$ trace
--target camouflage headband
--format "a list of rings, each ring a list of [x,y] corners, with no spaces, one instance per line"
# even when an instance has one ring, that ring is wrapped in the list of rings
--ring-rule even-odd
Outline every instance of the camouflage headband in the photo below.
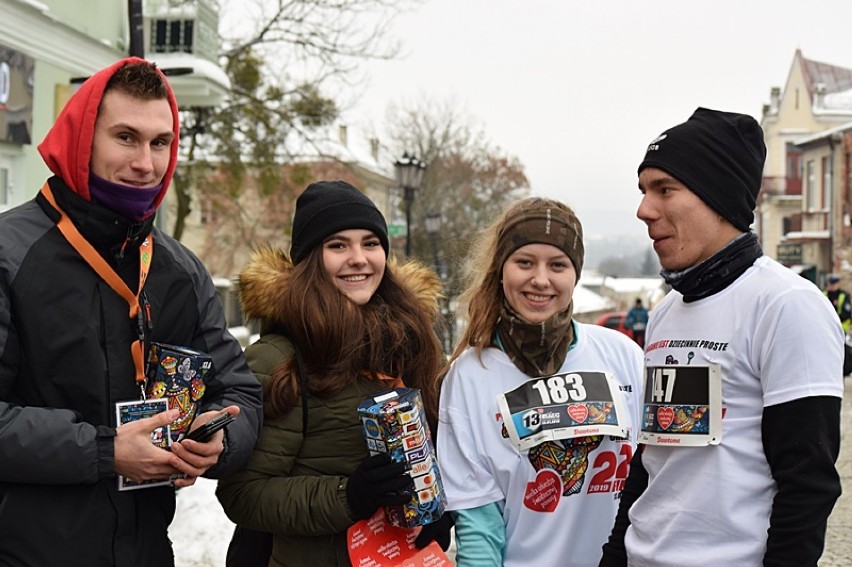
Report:
[[[584,259],[582,224],[573,212],[549,206],[534,211],[521,211],[513,218],[507,219],[506,225],[499,236],[497,250],[500,261],[499,266],[503,265],[511,254],[522,246],[535,243],[549,244],[562,250],[572,261],[579,281]]]

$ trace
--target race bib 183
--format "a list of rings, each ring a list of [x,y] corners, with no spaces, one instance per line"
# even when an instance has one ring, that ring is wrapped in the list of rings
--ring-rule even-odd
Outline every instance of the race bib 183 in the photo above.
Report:
[[[597,435],[608,435],[624,438],[628,436],[628,419],[625,412],[621,393],[613,378],[608,373],[584,371],[560,374],[529,380],[517,388],[498,396],[498,405],[510,439],[520,451],[529,449],[545,441]]]

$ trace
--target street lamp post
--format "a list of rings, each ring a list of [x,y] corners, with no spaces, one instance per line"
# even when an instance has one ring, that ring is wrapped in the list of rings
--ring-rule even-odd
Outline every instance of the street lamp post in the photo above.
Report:
[[[428,234],[433,254],[434,267],[439,276],[443,277],[439,256],[437,244],[437,238],[440,231],[442,219],[440,213],[428,212],[424,218],[424,222],[427,234]]]
[[[451,307],[452,295],[449,291],[449,283],[447,280],[448,276],[445,264],[439,253],[437,240],[441,230],[442,220],[442,214],[430,211],[424,218],[425,227],[432,246],[435,269],[440,278],[445,290],[444,304],[441,308],[442,318],[442,324],[440,330],[440,338],[445,352],[449,353],[453,347],[454,335],[454,318]]]
[[[398,184],[404,191],[404,195],[406,219],[406,240],[405,251],[406,257],[411,257],[411,210],[415,193],[420,187],[425,173],[426,163],[405,152],[400,160],[397,160],[394,164],[395,172]]]

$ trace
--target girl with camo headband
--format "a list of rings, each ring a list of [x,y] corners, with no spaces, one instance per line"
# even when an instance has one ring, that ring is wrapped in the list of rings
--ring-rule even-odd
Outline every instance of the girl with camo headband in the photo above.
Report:
[[[641,410],[642,351],[628,337],[610,329],[578,323],[573,317],[573,294],[582,270],[584,255],[582,225],[572,210],[561,202],[542,198],[528,198],[512,204],[482,236],[469,263],[469,286],[461,298],[466,305],[468,324],[446,370],[439,403],[438,456],[449,507],[455,517],[458,567],[489,565],[546,565],[597,566],[617,509],[618,499],[635,445]],[[583,379],[600,384],[620,403],[559,403],[569,396],[581,400]],[[554,435],[538,444],[534,437],[518,444],[519,434],[547,430],[542,424],[561,424],[572,433]],[[584,432],[618,420],[622,435],[592,435]],[[499,399],[514,399],[510,415],[502,415]],[[520,427],[514,418],[523,414],[533,421],[520,421]]]

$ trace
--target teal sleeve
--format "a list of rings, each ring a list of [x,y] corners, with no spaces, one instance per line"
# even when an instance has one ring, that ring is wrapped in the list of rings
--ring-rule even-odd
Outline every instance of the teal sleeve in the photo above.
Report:
[[[503,565],[503,558],[505,547],[505,526],[500,506],[497,502],[470,509],[454,511],[456,542],[457,549],[456,562],[457,567],[499,567]]]

